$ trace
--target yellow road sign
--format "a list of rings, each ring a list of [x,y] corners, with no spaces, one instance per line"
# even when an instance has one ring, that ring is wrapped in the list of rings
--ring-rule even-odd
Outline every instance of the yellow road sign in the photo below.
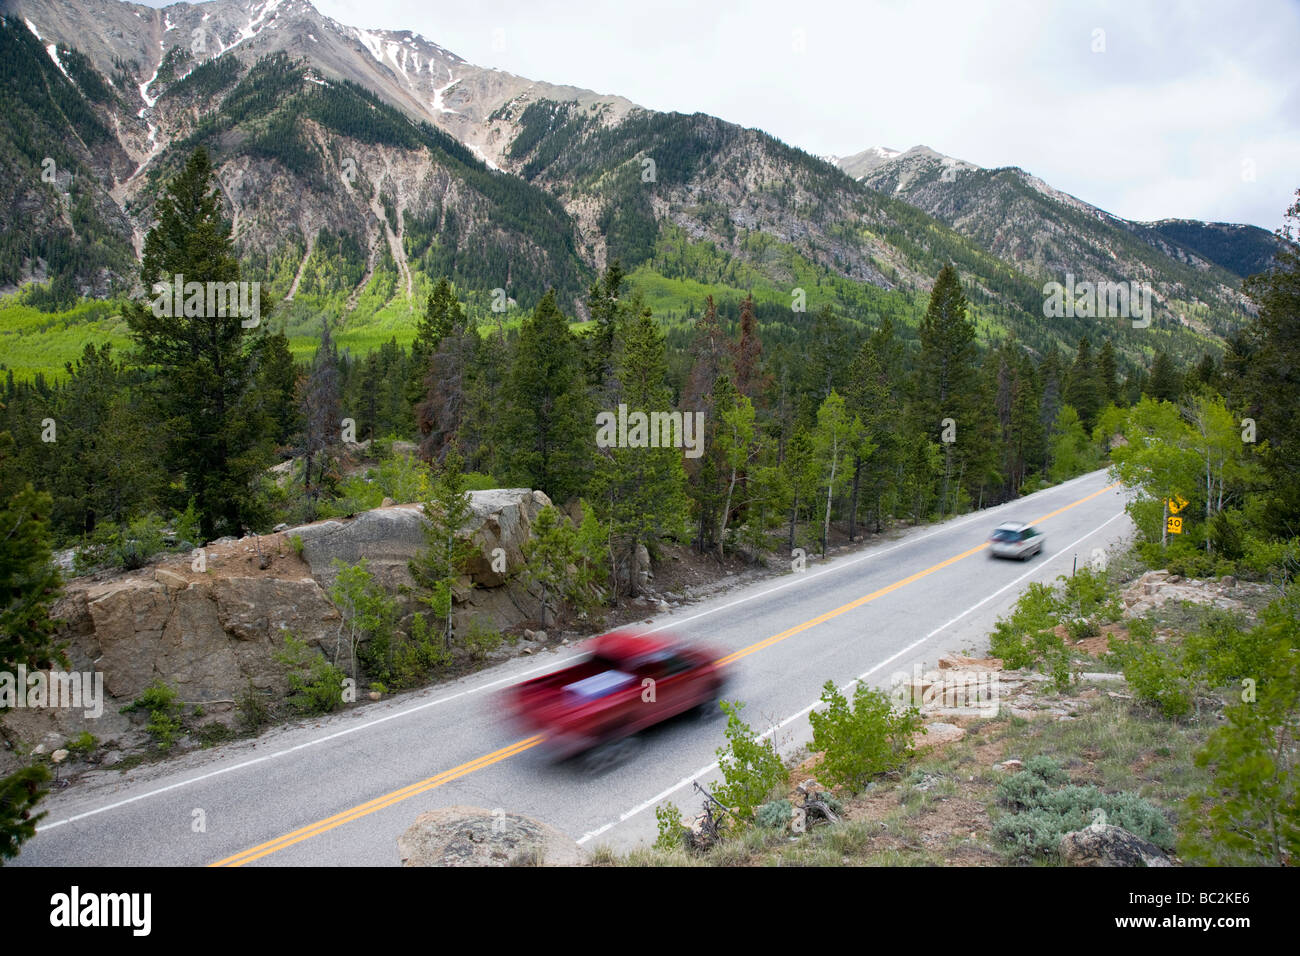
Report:
[[[1172,499],[1168,499],[1166,503],[1170,514],[1178,514],[1189,502],[1179,494]]]

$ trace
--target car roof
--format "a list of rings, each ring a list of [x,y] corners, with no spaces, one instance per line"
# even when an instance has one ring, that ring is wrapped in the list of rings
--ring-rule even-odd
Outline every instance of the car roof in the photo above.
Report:
[[[1015,522],[1007,522],[997,526],[996,530],[1023,530],[1031,526],[1027,523]]]
[[[616,631],[599,636],[589,642],[586,649],[603,657],[630,662],[637,661],[656,652],[669,651],[675,646],[674,642],[628,631]]]

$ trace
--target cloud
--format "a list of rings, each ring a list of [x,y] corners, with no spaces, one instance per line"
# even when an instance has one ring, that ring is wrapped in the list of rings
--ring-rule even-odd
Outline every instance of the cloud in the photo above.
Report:
[[[484,3],[431,5],[413,0],[316,0],[320,11],[348,25],[416,31],[476,64],[627,97],[651,109],[709,113],[763,130],[812,153],[846,155],[876,144],[903,149],[920,143],[984,166],[1019,165],[1051,184],[1123,217],[1142,219],[1174,217],[1242,221],[1274,229],[1300,183],[1300,62],[1292,48],[1300,30],[1300,6],[1288,0],[1242,0],[1236,4],[1119,0],[1057,6],[1024,0],[979,3],[843,2],[652,0],[488,0]],[[1254,181],[1241,178],[1245,159],[1254,162]],[[504,50],[493,43],[494,31],[504,31]]]

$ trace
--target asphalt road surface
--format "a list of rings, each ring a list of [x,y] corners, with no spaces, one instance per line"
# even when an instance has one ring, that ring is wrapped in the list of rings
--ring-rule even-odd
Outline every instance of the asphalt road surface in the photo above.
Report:
[[[699,809],[690,783],[717,780],[716,756],[725,721],[684,716],[641,735],[631,756],[600,775],[549,761],[537,738],[523,735],[503,717],[499,694],[514,682],[561,667],[578,654],[577,650],[519,658],[458,681],[315,720],[297,722],[242,741],[125,772],[102,771],[42,801],[48,815],[12,865],[398,865],[397,837],[426,809],[464,804],[533,816],[568,833],[588,848],[604,843],[622,851],[654,839],[654,805],[669,799],[688,812]],[[984,650],[988,632],[1031,581],[1051,581],[1131,535],[1124,490],[1098,471],[997,508],[906,532],[869,548],[658,616],[641,628],[706,643],[725,655],[732,675],[726,697],[743,701],[749,725],[772,733],[785,752],[810,739],[807,715],[828,678],[843,687],[856,678],[887,688],[893,675],[934,663],[945,651]],[[1032,521],[1046,534],[1043,554],[1023,563],[991,559],[985,543],[993,526],[1007,520]]]

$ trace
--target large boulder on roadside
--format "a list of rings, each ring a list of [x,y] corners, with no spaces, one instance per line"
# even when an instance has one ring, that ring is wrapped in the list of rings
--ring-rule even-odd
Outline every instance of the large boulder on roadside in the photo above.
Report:
[[[466,806],[454,806],[421,813],[414,823],[397,840],[402,865],[411,867],[540,865],[563,866],[581,865],[585,859],[583,851],[575,841],[560,831],[535,819],[497,809],[493,810]]]
[[[1159,847],[1121,827],[1107,824],[1093,824],[1081,830],[1066,833],[1060,839],[1059,850],[1062,860],[1066,865],[1084,867],[1172,867],[1170,859]]]
[[[471,493],[472,518],[462,530],[471,535],[478,547],[469,564],[469,574],[474,583],[482,587],[495,587],[501,585],[525,564],[523,547],[531,535],[531,528],[541,510],[553,503],[544,492],[527,489],[494,489]],[[494,557],[504,558],[504,571],[496,570],[503,565],[500,560],[494,561]]]
[[[365,558],[374,577],[391,590],[412,584],[408,563],[425,549],[423,505],[411,502],[367,511],[348,519],[332,519],[290,530],[303,541],[303,557],[310,564],[312,575],[328,590],[337,578],[336,559],[349,566]],[[472,537],[477,547],[467,569],[472,582],[481,587],[497,587],[524,565],[523,547],[540,510],[552,503],[543,492],[526,489],[496,489],[471,492],[471,517],[461,529],[463,535]]]
[[[337,580],[336,560],[349,567],[364,559],[376,580],[392,591],[412,583],[408,563],[425,548],[423,511],[420,504],[403,504],[363,512],[350,519],[331,519],[291,529],[287,534],[302,539],[302,558],[309,564],[312,576],[328,591]]]
[[[88,585],[74,582],[54,612],[63,620],[73,668],[91,666],[103,674],[105,691],[114,698],[134,699],[159,676],[178,690],[183,700],[196,701],[233,698],[246,689],[249,680],[261,688],[275,683],[281,675],[272,655],[283,644],[283,631],[288,630],[307,643],[332,655],[341,617],[313,578],[215,577],[197,574],[181,588],[172,580],[186,577],[176,565],[167,575],[142,572]]]

